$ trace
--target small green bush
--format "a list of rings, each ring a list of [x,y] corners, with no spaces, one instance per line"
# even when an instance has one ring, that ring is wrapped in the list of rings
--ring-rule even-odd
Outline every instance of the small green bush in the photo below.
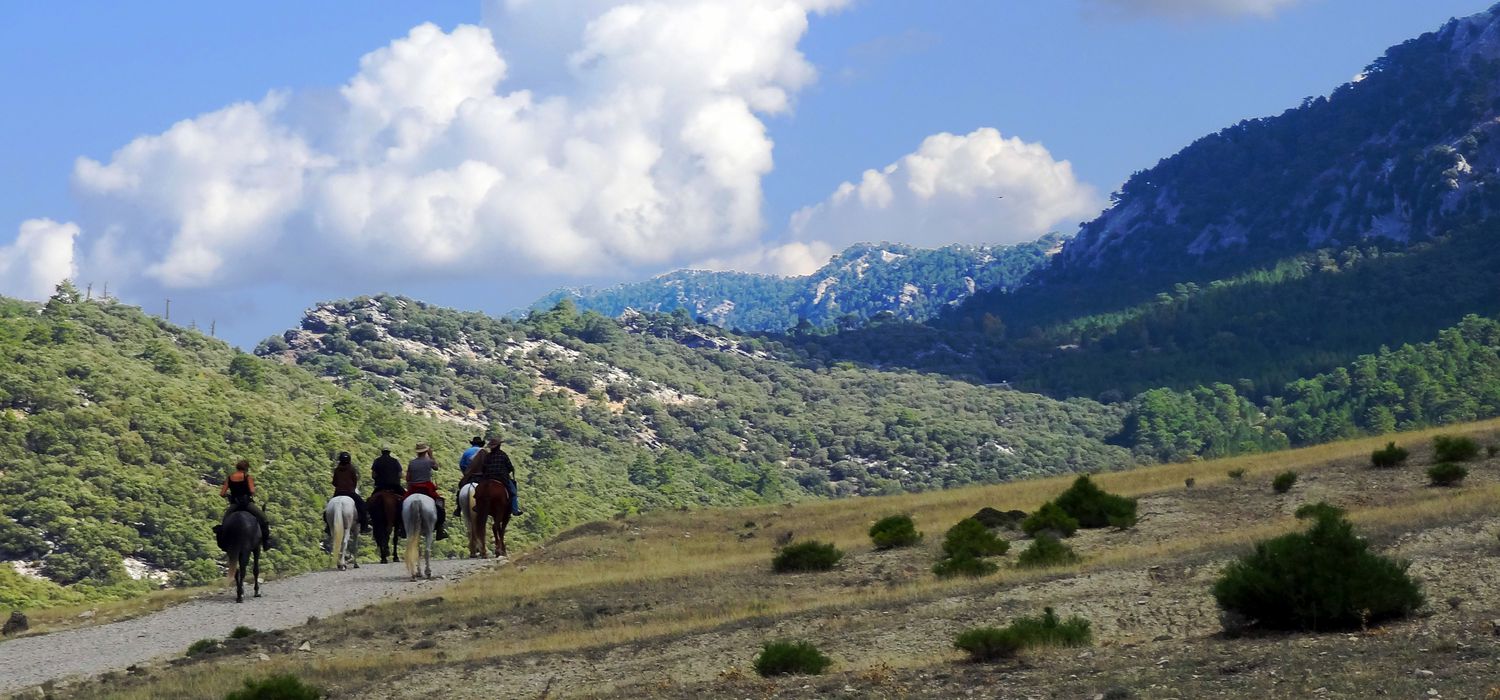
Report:
[[[258,633],[258,630],[245,626],[238,626],[228,635],[232,639],[240,639],[252,636]]]
[[[1434,462],[1462,462],[1471,461],[1477,458],[1479,454],[1479,444],[1474,440],[1466,436],[1437,435],[1433,438]]]
[[[832,663],[830,658],[820,652],[815,645],[804,641],[775,641],[764,644],[762,650],[753,663],[756,672],[763,677],[778,675],[819,675]]]
[[[1088,476],[1078,476],[1072,486],[1053,500],[1067,514],[1078,521],[1079,526],[1084,528],[1121,527],[1129,527],[1135,523],[1137,504],[1136,500],[1109,493],[1098,487]]]
[[[945,557],[932,567],[933,573],[942,578],[948,578],[960,576],[980,577],[995,573],[999,566],[992,562],[970,555],[963,555],[956,557]]]
[[[1249,624],[1271,629],[1317,631],[1347,630],[1406,616],[1424,603],[1420,588],[1406,573],[1407,565],[1370,552],[1367,543],[1355,535],[1347,519],[1323,511],[1307,532],[1294,533],[1257,543],[1253,552],[1228,566],[1212,590],[1219,607]]]
[[[1034,536],[1038,533],[1045,531],[1054,531],[1065,537],[1073,535],[1079,527],[1079,522],[1054,502],[1047,502],[1023,521],[1022,529],[1026,534]]]
[[[1010,546],[1009,541],[998,537],[976,520],[966,517],[947,530],[942,548],[945,556],[951,558],[966,556],[981,557],[1006,554]]]
[[[225,700],[319,700],[324,694],[322,689],[306,684],[295,676],[288,674],[270,676],[260,680],[245,679],[242,689],[231,692],[225,696]]]
[[[1326,516],[1331,516],[1337,518],[1343,518],[1345,514],[1345,510],[1322,501],[1311,504],[1305,504],[1299,507],[1295,512],[1295,517],[1300,520],[1309,519],[1317,519]]]
[[[1273,489],[1276,493],[1281,494],[1287,493],[1291,489],[1298,479],[1297,472],[1288,471],[1277,475],[1272,482]]]
[[[1398,446],[1393,442],[1388,442],[1385,448],[1372,452],[1371,459],[1372,466],[1378,468],[1393,468],[1399,466],[1405,462],[1409,456],[1409,451]]]
[[[843,557],[843,553],[832,544],[809,540],[790,545],[779,551],[773,560],[773,570],[778,573],[818,571],[827,571],[833,569]]]
[[[1246,475],[1246,470],[1242,468],[1238,468],[1227,471],[1227,474],[1230,479],[1237,481],[1243,480]]]
[[[954,643],[955,648],[969,653],[972,661],[989,661],[1012,657],[1023,649],[1039,647],[1073,647],[1089,645],[1093,640],[1089,621],[1079,616],[1070,617],[1067,621],[1060,621],[1050,606],[1041,617],[1017,619],[1005,628],[982,627],[968,630],[958,635]]]
[[[1486,456],[1492,459],[1496,457],[1500,452],[1500,446],[1494,445],[1490,445],[1486,447]]]
[[[190,657],[212,652],[218,648],[219,644],[218,640],[212,639],[201,639],[191,644],[186,651],[186,655]]]
[[[1454,486],[1460,484],[1466,477],[1468,473],[1466,468],[1458,464],[1445,462],[1432,466],[1427,470],[1427,474],[1433,486]]]
[[[1028,548],[1021,552],[1017,559],[1017,566],[1023,568],[1039,568],[1068,565],[1079,561],[1079,557],[1070,546],[1054,537],[1044,534],[1037,536]]]
[[[915,545],[922,539],[922,534],[916,530],[912,517],[905,515],[892,515],[878,521],[869,529],[869,535],[876,549],[882,550]]]

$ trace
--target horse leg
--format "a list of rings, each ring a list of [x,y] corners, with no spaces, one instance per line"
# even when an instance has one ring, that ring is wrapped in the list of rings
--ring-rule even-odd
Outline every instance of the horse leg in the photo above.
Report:
[[[432,578],[432,574],[430,562],[432,550],[434,545],[434,532],[436,528],[435,521],[431,527],[426,529],[424,536],[426,548],[423,554],[425,565],[425,576],[428,580]]]
[[[500,557],[505,558],[509,558],[505,544],[505,535],[510,517],[508,507],[505,512],[496,519],[496,546]]]
[[[253,582],[254,592],[254,597],[261,597],[259,586],[260,582],[259,577],[259,570],[260,548],[258,547],[252,551],[253,561],[253,569],[252,574],[254,578]]]
[[[243,583],[247,561],[247,554],[243,548],[237,554],[239,562],[235,572],[236,592],[236,603],[243,603]]]
[[[352,568],[359,569],[358,556],[358,549],[360,529],[357,522],[350,527],[350,544],[348,552]]]

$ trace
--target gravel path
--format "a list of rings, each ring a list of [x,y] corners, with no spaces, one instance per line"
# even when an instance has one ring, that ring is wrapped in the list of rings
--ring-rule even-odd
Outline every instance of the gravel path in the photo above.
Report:
[[[399,597],[431,593],[491,562],[456,559],[432,561],[434,580],[408,581],[403,563],[366,564],[358,570],[313,572],[262,584],[262,598],[254,599],[248,581],[244,604],[235,604],[233,590],[206,596],[152,614],[128,620],[0,642],[0,695],[54,680],[118,670],[160,657],[181,655],[194,641],[207,638],[223,639],[236,627],[242,625],[266,632],[304,624],[310,616],[326,616]]]

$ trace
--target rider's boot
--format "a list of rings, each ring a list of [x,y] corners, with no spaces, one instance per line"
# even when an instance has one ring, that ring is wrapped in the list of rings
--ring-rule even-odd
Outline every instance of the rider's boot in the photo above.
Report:
[[[448,536],[446,529],[446,518],[445,505],[440,498],[436,504],[437,518],[435,539],[440,540],[446,539]]]

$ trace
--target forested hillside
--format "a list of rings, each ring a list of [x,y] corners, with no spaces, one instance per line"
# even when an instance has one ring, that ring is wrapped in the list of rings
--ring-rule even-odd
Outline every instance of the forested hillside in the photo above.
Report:
[[[1143,456],[1170,461],[1193,455],[1216,456],[1327,442],[1360,435],[1403,431],[1500,415],[1500,322],[1471,315],[1455,327],[1442,331],[1434,341],[1362,356],[1347,367],[1290,383],[1257,406],[1224,383],[1182,391],[1155,389],[1138,396],[1127,420],[1125,438]]]
[[[1500,10],[1489,10],[1392,48],[1356,81],[1277,116],[1246,121],[1204,138],[1129,180],[1106,212],[1065,243],[1061,252],[1017,289],[984,291],[926,324],[887,323],[838,335],[803,333],[797,341],[816,357],[922,369],[1064,397],[1079,396],[1115,401],[1157,387],[1184,388],[1226,382],[1253,399],[1293,380],[1326,372],[1386,345],[1422,342],[1469,314],[1500,314],[1495,216],[1500,215],[1496,118],[1500,111]]]
[[[361,392],[402,397],[408,409],[495,431],[536,445],[531,462],[558,451],[644,488],[637,502],[618,504],[621,509],[657,506],[686,480],[705,478],[776,499],[798,494],[841,495],[929,488],[1120,465],[1128,453],[1103,442],[1119,430],[1123,410],[1085,401],[1060,402],[1029,394],[976,386],[913,373],[888,373],[850,367],[803,366],[797,355],[777,342],[743,337],[691,321],[686,314],[630,314],[617,321],[593,312],[579,313],[568,301],[517,322],[435,307],[402,297],[376,296],[319,305],[308,313],[301,327],[263,342],[257,353],[294,362]]]
[[[734,272],[676,271],[650,280],[603,289],[558,290],[535,303],[531,309],[544,312],[563,299],[571,299],[579,309],[615,317],[629,309],[646,312],[670,312],[684,308],[692,317],[726,328],[744,331],[784,331],[803,323],[803,327],[851,328],[871,318],[924,320],[983,289],[1011,290],[1029,274],[1043,265],[1063,240],[1055,233],[1033,242],[1009,246],[949,246],[932,250],[891,243],[857,245],[843,251],[817,272],[803,277],[782,277]]]
[[[218,577],[220,555],[209,531],[224,509],[217,488],[235,460],[248,458],[281,545],[267,556],[272,572],[290,572],[319,563],[320,516],[334,453],[347,449],[367,465],[383,440],[402,445],[419,440],[434,441],[449,460],[467,432],[448,424],[414,416],[388,403],[362,398],[303,372],[238,353],[224,343],[145,315],[139,309],[107,301],[86,301],[66,285],[45,306],[0,299],[0,559],[15,563],[0,566],[0,606],[133,594],[163,582],[198,583]]]

